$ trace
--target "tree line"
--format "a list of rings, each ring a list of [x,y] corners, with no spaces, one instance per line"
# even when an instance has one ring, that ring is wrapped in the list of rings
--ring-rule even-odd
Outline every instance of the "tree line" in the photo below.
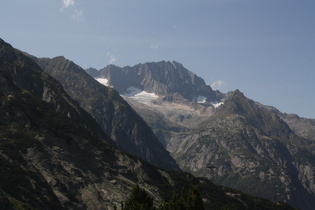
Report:
[[[191,186],[187,193],[183,190],[179,194],[174,192],[171,199],[167,201],[163,201],[161,205],[157,208],[153,205],[154,199],[147,192],[138,185],[135,185],[132,190],[131,193],[125,202],[122,202],[121,210],[204,210],[204,205],[200,193],[196,186]]]

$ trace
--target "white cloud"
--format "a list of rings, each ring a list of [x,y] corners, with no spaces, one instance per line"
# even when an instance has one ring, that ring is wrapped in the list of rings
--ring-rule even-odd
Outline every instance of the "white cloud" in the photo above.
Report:
[[[211,84],[211,88],[214,90],[218,90],[222,91],[227,86],[227,82],[220,80],[218,80],[216,81]]]
[[[106,55],[106,56],[109,60],[109,64],[112,64],[117,61],[117,58],[110,52],[109,51]]]
[[[62,5],[61,10],[62,10],[71,6],[74,6],[75,2],[75,0],[62,0]]]
[[[71,8],[70,12],[72,12],[71,16],[70,17],[75,20],[82,20],[84,15],[82,10],[78,10],[75,5],[75,0],[62,0],[62,5],[60,11],[63,12],[65,8],[66,9]]]

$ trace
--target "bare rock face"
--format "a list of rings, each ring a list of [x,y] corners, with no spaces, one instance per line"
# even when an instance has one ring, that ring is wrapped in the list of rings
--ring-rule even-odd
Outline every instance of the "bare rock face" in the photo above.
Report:
[[[315,119],[310,119],[297,116],[299,115],[293,114],[288,114],[280,112],[277,108],[270,106],[266,106],[259,103],[255,103],[260,107],[266,109],[278,115],[283,121],[289,125],[289,126],[295,133],[304,138],[309,139],[315,140]]]
[[[216,112],[202,128],[196,129],[191,132],[183,133],[177,136],[173,136],[167,147],[179,164],[182,169],[189,171],[198,176],[202,176],[213,178],[216,183],[236,188],[246,192],[273,200],[281,200],[290,203],[294,206],[304,209],[311,209],[314,204],[314,178],[315,156],[312,152],[314,147],[314,142],[300,137],[293,132],[286,123],[281,120],[279,116],[265,109],[261,109],[252,101],[248,99],[238,90],[229,94],[223,105],[219,107]]]
[[[143,90],[163,96],[170,96],[175,94],[173,93],[178,93],[183,98],[192,102],[195,99],[196,93],[202,96],[208,97],[208,101],[212,101],[217,99],[217,95],[211,88],[205,84],[204,80],[194,74],[186,69],[181,64],[174,61],[170,62],[160,61],[162,62],[141,64],[131,67],[126,67],[122,68],[111,65],[100,70],[100,77],[108,79],[110,84],[114,86],[120,93],[126,92],[129,87],[133,86]]]
[[[314,142],[305,139],[312,139],[312,121],[299,119],[293,116],[285,115],[276,110],[253,101],[247,98],[238,90],[225,94],[215,92],[201,79],[176,62],[143,63],[132,67],[121,68],[111,65],[100,70],[98,77],[106,79],[107,84],[115,88],[125,99],[146,121],[151,127],[155,134],[176,160],[182,170],[188,171],[196,175],[211,178],[217,183],[235,188],[276,201],[283,201],[288,202],[297,207],[310,210],[314,204],[313,178]],[[146,101],[139,96],[154,93],[157,97]],[[139,91],[131,94],[130,87],[135,87]],[[303,159],[307,158],[305,165]]]
[[[104,79],[107,81],[106,85],[115,88],[124,98],[145,120],[153,130],[155,134],[165,146],[173,133],[197,127],[210,117],[214,113],[214,109],[215,104],[219,104],[225,95],[217,91],[213,91],[210,86],[206,85],[203,79],[188,70],[181,64],[174,61],[170,62],[161,61],[136,65],[132,67],[129,66],[121,68],[113,65],[110,65],[100,70],[98,74],[90,69],[86,70],[90,75],[97,79]]]
[[[81,67],[63,57],[58,57],[51,59],[35,59],[41,66],[43,70],[59,81],[70,96],[79,102],[80,106],[86,110],[98,123],[101,127],[122,149],[143,159],[154,165],[165,168],[179,170],[179,168],[175,161],[155,136],[151,129],[146,123],[114,89],[102,85],[89,76]]]
[[[169,172],[158,169],[143,161],[127,154],[117,149],[114,143],[100,128],[94,119],[85,111],[65,92],[60,84],[53,78],[44,73],[33,61],[17,50],[13,49],[10,45],[0,40],[0,139],[0,162],[1,172],[0,193],[1,207],[9,209],[20,208],[31,209],[35,208],[44,209],[112,209],[126,199],[131,188],[137,183],[151,193],[159,204],[161,199],[159,185],[172,187],[178,184],[176,180],[178,175],[170,176]],[[137,129],[146,129],[145,125],[138,124],[139,128],[135,128],[132,132],[137,133]],[[76,70],[76,66],[66,61],[67,66]],[[51,59],[45,59],[41,64],[46,64]],[[191,175],[182,173],[185,179]],[[173,179],[172,184],[168,182]],[[118,103],[112,100],[113,104]],[[125,114],[124,117],[131,117]],[[164,178],[167,174],[168,179]]]
[[[256,206],[263,208],[273,207],[284,209],[290,209],[288,205],[275,203],[262,199],[252,197],[235,190],[221,187],[215,185],[207,179],[195,178],[191,174],[178,171],[157,168],[144,161],[123,152],[113,145],[111,140],[93,123],[92,118],[69,97],[57,81],[40,70],[37,65],[22,54],[0,39],[0,172],[0,204],[2,209],[113,209],[126,199],[132,187],[137,183],[151,195],[155,198],[156,206],[162,202],[162,197],[170,199],[172,192],[177,192],[188,187],[193,183],[198,185],[207,209],[217,209],[223,206],[232,209],[252,209]],[[94,130],[90,125],[95,125]]]
[[[279,115],[283,120],[283,121],[287,123],[294,132],[304,138],[309,139],[315,140],[315,119],[312,119],[302,118],[294,114],[284,114],[280,113]]]
[[[210,105],[210,102],[222,100],[222,94],[216,91],[213,91],[210,86],[206,85],[203,79],[188,70],[181,64],[174,61],[170,62],[160,61],[162,62],[155,62],[136,65],[132,67],[127,66],[122,68],[112,65],[107,66],[99,71],[99,77],[108,79],[109,85],[113,86],[120,94],[126,93],[130,87],[134,87],[146,92],[153,93],[159,96],[164,100],[170,102],[178,102],[185,103],[198,102],[198,97],[202,96],[204,99],[203,105]]]

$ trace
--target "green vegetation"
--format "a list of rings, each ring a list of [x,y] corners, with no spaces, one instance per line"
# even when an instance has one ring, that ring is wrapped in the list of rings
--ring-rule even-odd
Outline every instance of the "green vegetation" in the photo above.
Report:
[[[12,209],[17,210],[36,210],[37,208],[32,207],[29,205],[12,197],[6,193],[2,191],[0,191],[0,209],[10,210]]]
[[[177,210],[201,210],[205,209],[204,204],[199,191],[198,190],[196,186],[192,186],[189,190],[188,194],[183,192],[179,195],[175,193],[174,192],[172,198],[170,201],[166,202],[165,202],[158,208],[161,210],[168,210],[172,209]]]
[[[165,201],[159,206],[158,210],[201,210],[205,209],[200,193],[196,186],[192,186],[186,194],[183,189],[180,195],[174,192],[172,197],[170,201]],[[126,201],[122,203],[122,210],[152,210],[156,209],[153,204],[153,199],[145,190],[140,188],[137,184],[132,190],[130,195]]]
[[[153,199],[145,190],[140,188],[139,185],[136,185],[132,190],[130,195],[127,200],[122,205],[122,210],[151,210],[155,209],[153,205]]]

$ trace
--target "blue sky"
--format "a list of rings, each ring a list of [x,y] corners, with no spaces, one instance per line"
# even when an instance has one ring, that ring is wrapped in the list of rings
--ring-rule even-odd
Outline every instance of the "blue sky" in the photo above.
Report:
[[[282,112],[295,113],[303,117],[315,118],[315,0],[309,0],[125,0],[0,0],[0,37],[17,48],[39,57],[51,57],[62,55],[78,64],[84,68],[93,67],[99,69],[109,64],[114,64],[119,66],[134,65],[151,61],[174,60],[181,63],[188,69],[204,79],[206,83],[223,92],[239,89],[248,97],[263,104],[275,106]]]

